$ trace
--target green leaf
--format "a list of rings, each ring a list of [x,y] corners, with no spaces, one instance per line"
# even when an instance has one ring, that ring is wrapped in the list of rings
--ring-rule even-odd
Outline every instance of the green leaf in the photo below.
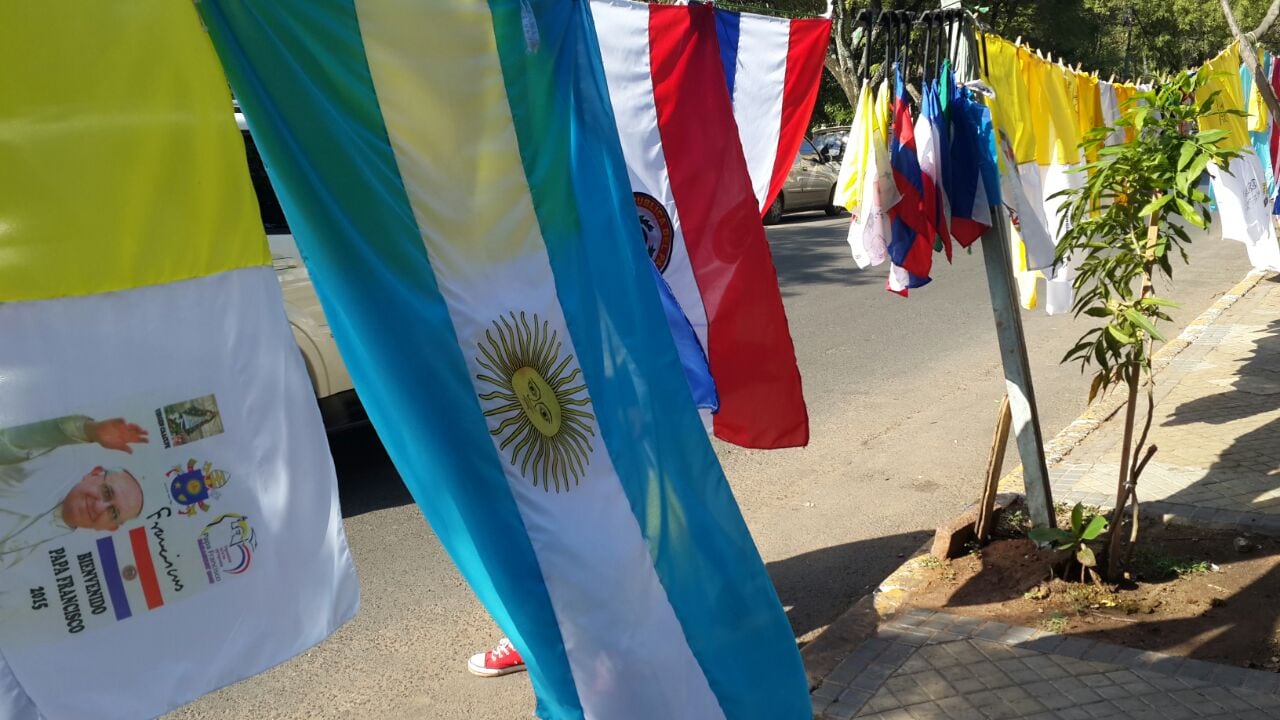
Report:
[[[1164,194],[1146,204],[1138,213],[1141,216],[1146,217],[1151,215],[1176,197],[1172,194]]]
[[[1080,535],[1081,540],[1090,541],[1096,539],[1101,533],[1106,531],[1109,524],[1107,519],[1101,515],[1093,516]]]
[[[1202,229],[1207,229],[1207,223],[1198,211],[1189,203],[1181,197],[1176,197],[1175,200],[1180,214],[1189,222]]]
[[[1108,309],[1101,307],[1092,307],[1086,309],[1084,312],[1087,316],[1101,318],[1109,317],[1113,314]]]
[[[1091,568],[1096,566],[1096,557],[1091,548],[1082,545],[1076,552],[1076,559],[1082,566]]]
[[[1134,126],[1137,130],[1141,131],[1150,112],[1150,106],[1143,105],[1135,112],[1133,120]]]
[[[1178,167],[1180,169],[1184,168],[1188,165],[1198,149],[1195,143],[1191,141],[1185,141],[1182,145],[1179,156]]]
[[[1072,532],[1077,536],[1080,536],[1083,526],[1083,515],[1084,509],[1082,503],[1078,503],[1072,508],[1071,519]]]
[[[1153,338],[1160,341],[1164,341],[1164,337],[1146,317],[1133,308],[1124,310],[1125,317],[1144,331]]]
[[[1229,133],[1227,130],[1217,129],[1207,130],[1197,133],[1196,138],[1202,145],[1213,145],[1228,137]]]
[[[1174,301],[1156,296],[1150,296],[1139,300],[1141,305],[1178,308],[1181,306]]]
[[[1028,538],[1038,545],[1045,546],[1056,543],[1069,542],[1075,543],[1075,536],[1059,528],[1035,527],[1028,532]]]
[[[1107,330],[1111,336],[1121,343],[1126,344],[1132,344],[1135,342],[1135,338],[1126,334],[1114,325],[1108,325]]]

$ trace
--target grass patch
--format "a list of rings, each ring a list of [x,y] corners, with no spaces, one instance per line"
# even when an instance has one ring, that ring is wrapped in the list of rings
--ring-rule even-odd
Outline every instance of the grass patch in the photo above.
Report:
[[[1032,526],[1029,516],[1023,509],[1019,508],[1000,513],[997,530],[997,534],[1013,538],[1025,536]]]
[[[1062,613],[1058,612],[1054,612],[1044,621],[1041,624],[1042,629],[1048,632],[1059,634],[1063,633],[1068,628],[1068,618]]]
[[[1077,584],[1073,583],[1061,594],[1077,613],[1090,609],[1108,608],[1117,607],[1119,603],[1115,592],[1104,586],[1088,584]]]
[[[950,562],[932,555],[924,555],[917,562],[919,567],[924,569],[936,571],[938,577],[947,582],[954,582],[958,576],[958,571],[952,566]]]
[[[1205,560],[1192,560],[1185,558],[1177,558],[1155,549],[1139,547],[1134,554],[1133,571],[1142,579],[1149,581],[1158,581],[1179,578],[1191,575],[1205,574],[1211,571],[1210,563]]]
[[[1071,518],[1074,504],[1068,504],[1064,502],[1056,502],[1054,506],[1057,527],[1071,529]],[[1102,515],[1109,518],[1109,514],[1102,507],[1084,504],[1082,504],[1083,515],[1086,519],[1093,515]]]

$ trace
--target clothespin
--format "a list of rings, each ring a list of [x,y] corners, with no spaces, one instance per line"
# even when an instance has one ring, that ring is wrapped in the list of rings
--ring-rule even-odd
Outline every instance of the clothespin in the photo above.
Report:
[[[1114,84],[1116,77],[1115,73],[1112,73],[1109,80],[1108,81],[1109,84]]]
[[[1022,45],[1022,37],[1023,36],[1019,35],[1014,42],[1015,46],[1017,46],[1021,47]]]
[[[1080,72],[1082,67],[1082,63],[1077,63],[1075,69],[1075,71],[1078,75]]]

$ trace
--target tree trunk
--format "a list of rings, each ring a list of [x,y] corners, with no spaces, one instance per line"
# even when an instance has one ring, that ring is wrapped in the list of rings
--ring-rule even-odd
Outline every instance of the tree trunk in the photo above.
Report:
[[[1240,45],[1241,61],[1251,69],[1254,79],[1254,84],[1258,89],[1273,118],[1280,119],[1280,105],[1270,84],[1270,80],[1257,55],[1254,45],[1258,37],[1266,33],[1280,14],[1280,0],[1273,0],[1264,19],[1256,29],[1248,33],[1243,33],[1231,9],[1229,0],[1219,0],[1233,36]]]
[[[861,79],[867,70],[862,61],[862,53],[857,51],[854,32],[856,29],[848,26],[857,16],[849,17],[848,0],[835,0],[832,6],[832,32],[827,54],[824,61],[825,69],[834,77],[849,101],[850,107],[855,107],[861,87]],[[880,11],[882,4],[881,0],[872,0],[866,10],[874,14]],[[872,42],[877,36],[878,25],[874,25],[868,35],[861,42]]]
[[[839,59],[831,55],[827,55],[824,64],[827,70],[837,82],[847,97],[851,107],[856,107],[857,97],[860,90],[860,81],[857,73],[845,71],[840,65]]]
[[[1131,465],[1130,460],[1138,394],[1140,371],[1138,367],[1130,367],[1128,371],[1128,393],[1118,483],[1115,506],[1112,514],[1108,550],[1108,565],[1107,580],[1114,581],[1118,577],[1121,558],[1121,545],[1122,535],[1120,530],[1128,500],[1128,495]]]
[[[1147,439],[1151,424],[1154,407],[1153,402],[1149,403],[1143,431],[1135,447],[1133,440],[1137,401],[1143,366],[1150,362],[1151,351],[1147,351],[1145,364],[1136,364],[1128,368],[1128,392],[1120,473],[1115,506],[1112,517],[1109,539],[1107,579],[1114,582],[1119,576],[1121,560],[1121,525],[1130,497],[1132,487],[1136,485],[1139,463],[1138,457]],[[1154,294],[1153,275],[1159,236],[1158,214],[1154,213],[1148,218],[1147,233],[1144,252],[1145,264],[1140,298],[1148,298]],[[1136,525],[1131,544],[1136,541]],[[1137,510],[1135,506],[1134,518],[1137,523]]]

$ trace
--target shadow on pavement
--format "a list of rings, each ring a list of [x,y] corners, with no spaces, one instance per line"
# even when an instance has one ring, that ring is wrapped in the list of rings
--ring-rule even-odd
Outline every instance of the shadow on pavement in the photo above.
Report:
[[[883,272],[859,270],[851,257],[846,238],[848,220],[841,217],[842,223],[834,228],[830,223],[797,222],[785,217],[783,222],[767,229],[771,252],[783,297],[790,297],[803,294],[801,288],[806,285],[833,285],[847,287],[867,285],[884,285],[886,265]],[[812,217],[797,217],[798,221],[829,220],[820,213]]]
[[[872,591],[931,536],[931,531],[918,531],[859,541],[821,549],[766,564],[783,606],[789,608],[788,615],[797,638],[829,625],[860,598]]]
[[[1197,424],[1215,426],[1275,412],[1280,406],[1280,320],[1274,320],[1253,341],[1251,356],[1239,366],[1229,386],[1223,392],[1186,401],[1174,409],[1170,418],[1152,429],[1152,442],[1161,444],[1161,428]],[[1269,498],[1260,497],[1280,486],[1280,419],[1274,419],[1231,439],[1197,482],[1164,498],[1163,502],[1201,507],[1204,502],[1203,489],[1213,487],[1222,497],[1234,496],[1236,509],[1248,512],[1252,505]],[[1280,597],[1274,596],[1280,575],[1279,563],[1225,600],[1226,605],[1246,605],[1250,612],[1236,613],[1237,621],[1215,625],[1207,632],[1202,618],[1141,623],[1157,639],[1155,647],[1174,645],[1191,637],[1198,643],[1191,656],[1207,659],[1230,658],[1241,648],[1256,642],[1259,636],[1270,636],[1274,642],[1280,615]],[[1200,430],[1201,442],[1210,444],[1221,440],[1221,435]],[[1237,560],[1258,559],[1254,556],[1240,556]],[[1142,480],[1137,487],[1141,498]],[[1274,277],[1265,282],[1278,282]]]

